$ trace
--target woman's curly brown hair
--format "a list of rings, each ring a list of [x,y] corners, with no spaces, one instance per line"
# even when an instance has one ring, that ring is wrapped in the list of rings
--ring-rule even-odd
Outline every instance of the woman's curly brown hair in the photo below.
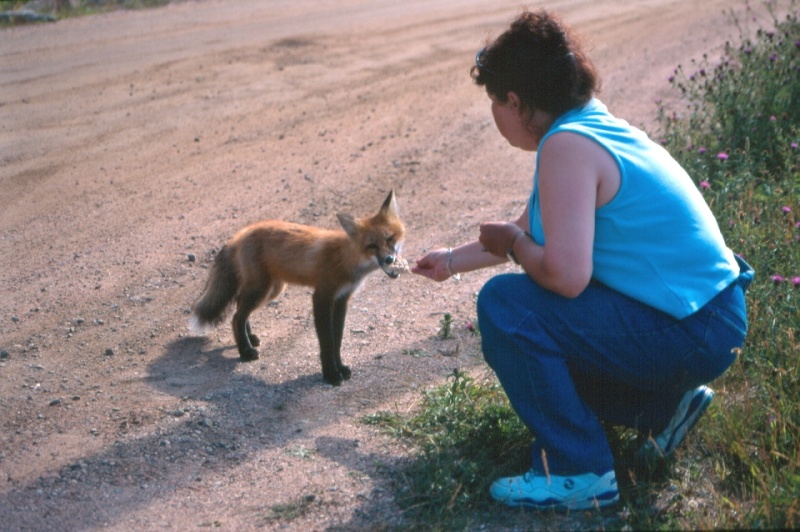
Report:
[[[557,117],[570,110],[587,103],[599,88],[599,79],[595,68],[576,41],[557,17],[544,10],[533,12],[525,10],[511,25],[509,29],[480,51],[476,57],[476,65],[472,67],[471,74],[476,84],[485,87],[488,94],[505,103],[509,92],[515,92],[529,112],[538,109]]]

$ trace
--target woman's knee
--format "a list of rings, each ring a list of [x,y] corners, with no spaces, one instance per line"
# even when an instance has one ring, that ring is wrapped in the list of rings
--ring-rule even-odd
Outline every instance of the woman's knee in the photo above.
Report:
[[[486,307],[491,305],[495,298],[493,284],[496,277],[492,277],[482,286],[478,294],[477,303],[477,307],[478,313],[485,311]]]
[[[515,317],[519,318],[519,313],[513,309],[514,301],[518,300],[519,289],[512,286],[519,282],[518,275],[510,274],[503,274],[489,279],[479,292],[477,303],[478,325],[480,330],[484,357],[489,366],[496,370],[498,365],[504,364],[502,359],[510,354],[512,350],[512,334],[515,327]]]
[[[501,316],[505,314],[504,310],[507,306],[506,298],[504,294],[503,284],[501,276],[496,276],[489,279],[480,290],[477,300],[477,306],[478,322],[482,335],[491,334],[496,328],[502,320]]]
[[[479,292],[476,305],[477,309],[478,325],[481,335],[482,350],[485,360],[490,367],[495,368],[497,352],[503,349],[497,345],[498,339],[502,337],[502,333],[498,329],[498,314],[502,313],[502,305],[497,288],[497,277],[492,277],[483,286]]]
[[[513,274],[501,274],[491,278],[484,284],[479,293],[478,298],[478,308],[489,306],[493,307],[497,305],[505,306],[510,293],[514,294],[513,284],[515,284],[517,275]]]

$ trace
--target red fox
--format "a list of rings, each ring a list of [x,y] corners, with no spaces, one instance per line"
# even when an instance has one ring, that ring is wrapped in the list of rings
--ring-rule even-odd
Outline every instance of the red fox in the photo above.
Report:
[[[313,287],[313,315],[320,348],[323,379],[333,385],[340,385],[343,379],[349,379],[352,371],[341,362],[340,350],[347,306],[350,297],[360,287],[366,275],[380,267],[393,279],[408,266],[400,256],[405,229],[399,217],[395,195],[392,190],[375,216],[357,219],[347,214],[336,215],[343,230],[328,230],[283,221],[269,220],[255,223],[239,231],[218,253],[203,292],[193,307],[190,326],[197,333],[223,322],[228,309],[235,300],[236,310],[232,319],[233,334],[241,358],[245,362],[259,358],[259,339],[251,330],[248,319],[252,311],[267,301],[275,299],[289,283]]]

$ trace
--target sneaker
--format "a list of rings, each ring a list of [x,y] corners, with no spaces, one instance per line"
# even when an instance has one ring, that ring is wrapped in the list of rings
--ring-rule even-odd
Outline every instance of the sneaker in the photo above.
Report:
[[[542,509],[585,510],[607,506],[619,501],[619,494],[615,474],[613,470],[601,476],[590,473],[572,476],[540,475],[530,471],[521,476],[498,479],[491,485],[490,493],[494,499],[509,506]]]
[[[638,451],[639,460],[651,461],[660,458],[665,458],[671,455],[683,440],[690,429],[695,425],[710,403],[714,395],[714,391],[706,386],[701,386],[693,390],[688,391],[683,397],[675,413],[666,428],[658,436],[649,438]]]

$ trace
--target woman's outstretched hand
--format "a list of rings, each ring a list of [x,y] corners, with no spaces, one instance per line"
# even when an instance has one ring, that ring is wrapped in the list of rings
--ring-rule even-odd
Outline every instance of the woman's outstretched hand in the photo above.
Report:
[[[452,253],[447,249],[438,249],[430,252],[421,258],[417,260],[411,271],[416,274],[426,277],[435,281],[443,281],[451,277],[448,265]]]

